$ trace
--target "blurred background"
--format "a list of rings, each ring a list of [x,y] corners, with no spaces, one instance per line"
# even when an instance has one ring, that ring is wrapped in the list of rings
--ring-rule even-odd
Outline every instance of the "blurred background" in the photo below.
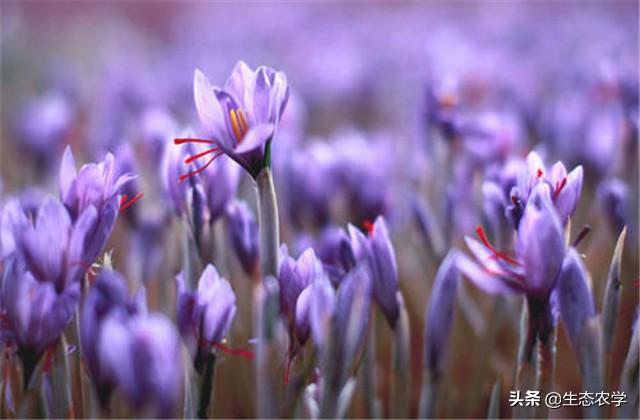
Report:
[[[273,151],[284,241],[294,255],[319,240],[326,226],[359,225],[383,213],[389,222],[399,266],[400,284],[410,314],[414,372],[421,372],[425,306],[439,261],[450,245],[465,250],[463,239],[480,223],[491,222],[483,208],[481,183],[511,158],[522,158],[535,147],[549,165],[561,159],[569,169],[580,163],[585,167],[585,187],[571,227],[575,235],[587,222],[594,230],[582,245],[598,308],[616,238],[622,224],[630,225],[623,261],[623,299],[607,384],[615,390],[630,338],[638,299],[638,2],[373,2],[369,3],[251,2],[125,2],[3,2],[0,6],[1,95],[0,184],[1,202],[16,196],[28,203],[58,192],[58,170],[64,146],[71,145],[78,163],[100,160],[109,151],[140,175],[135,188],[145,196],[120,218],[107,249],[113,250],[114,267],[126,275],[132,291],[141,284],[148,286],[150,307],[174,314],[174,276],[180,269],[182,224],[173,211],[163,162],[175,136],[201,130],[193,102],[193,71],[200,67],[214,85],[223,85],[238,59],[254,67],[264,64],[286,73],[292,92]],[[457,309],[439,417],[485,417],[492,384],[499,378],[503,387],[503,414],[509,415],[507,392],[512,386],[518,335],[519,301],[495,299],[466,286]],[[254,414],[251,363],[241,358],[228,357],[217,370],[214,412],[217,417],[249,417]],[[237,344],[251,338],[251,280],[229,250],[223,272],[238,295],[239,313],[232,334]],[[391,333],[377,314],[377,391],[387,413]],[[563,330],[559,329],[556,390],[579,390],[578,367]],[[255,206],[250,181],[243,178],[238,195]],[[416,374],[412,388],[412,415],[416,414],[421,375]],[[417,202],[429,210],[430,229],[415,216]],[[564,407],[551,415],[568,418],[580,413]],[[357,394],[350,414],[362,415],[361,402]],[[337,167],[347,175],[333,178]],[[479,128],[459,132],[461,125]]]

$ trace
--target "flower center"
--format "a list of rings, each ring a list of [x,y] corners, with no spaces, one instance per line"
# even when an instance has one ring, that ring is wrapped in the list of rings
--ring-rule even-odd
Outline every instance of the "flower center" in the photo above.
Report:
[[[242,142],[242,140],[248,131],[249,127],[247,120],[242,109],[238,108],[239,109],[230,109],[229,113],[232,129],[238,143]]]

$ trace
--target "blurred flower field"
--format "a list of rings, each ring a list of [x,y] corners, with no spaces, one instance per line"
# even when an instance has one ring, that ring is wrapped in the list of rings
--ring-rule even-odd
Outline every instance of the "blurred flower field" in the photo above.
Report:
[[[640,337],[637,323],[640,283],[638,247],[639,8],[635,1],[483,2],[4,2],[0,4],[0,343],[1,349],[0,418],[637,418]]]

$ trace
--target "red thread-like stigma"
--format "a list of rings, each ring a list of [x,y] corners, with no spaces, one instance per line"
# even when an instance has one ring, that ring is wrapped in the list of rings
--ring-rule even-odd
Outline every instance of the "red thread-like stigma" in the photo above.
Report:
[[[536,174],[537,178],[541,178],[543,175],[544,174],[541,168],[538,168],[538,169]]]
[[[493,258],[501,259],[508,263],[516,266],[520,266],[519,262],[513,258],[509,257],[505,252],[498,251],[492,246],[488,240],[483,227],[479,225],[476,229],[476,233],[482,242],[484,246],[490,250],[493,254]]]
[[[555,187],[553,195],[553,199],[555,200],[566,185],[567,183],[567,177],[563,177],[560,181],[557,182]]]
[[[222,152],[218,152],[206,163],[202,166],[193,171],[190,172],[186,174],[180,175],[179,179],[181,183],[182,182],[183,182],[190,177],[195,175],[203,171],[209,166],[213,163],[213,161],[219,157],[224,153]]]
[[[220,350],[225,353],[235,356],[239,356],[250,360],[254,358],[254,353],[249,350],[241,348],[231,348],[224,345],[220,343],[214,345],[215,348]]]
[[[139,200],[143,195],[143,194],[144,193],[140,192],[130,200],[128,200],[128,195],[124,194],[122,196],[120,202],[119,212],[122,212]]]
[[[191,156],[187,158],[185,158],[184,162],[185,164],[189,164],[202,157],[212,153],[218,152],[221,149],[217,146],[212,148],[211,148],[204,151]]]
[[[205,139],[193,138],[175,138],[174,140],[174,144],[179,145],[187,143],[198,143],[211,144],[215,144],[215,141]]]

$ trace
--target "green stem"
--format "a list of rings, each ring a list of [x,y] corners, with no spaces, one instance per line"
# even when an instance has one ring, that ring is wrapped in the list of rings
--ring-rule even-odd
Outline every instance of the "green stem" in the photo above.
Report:
[[[393,375],[391,395],[391,418],[407,418],[408,414],[410,390],[410,358],[411,354],[410,349],[410,328],[408,315],[404,303],[401,293],[398,291],[398,300],[400,304],[400,315],[394,331],[393,350],[392,354],[393,362]]]
[[[279,235],[279,221],[276,195],[272,175],[270,168],[265,167],[256,178],[258,205],[258,210],[260,241],[260,247],[259,249],[261,274],[263,278],[269,275],[277,277],[279,267],[278,258],[279,246],[280,242]]]
[[[204,368],[201,377],[198,404],[198,418],[203,419],[208,418],[207,413],[213,392],[214,388],[215,365],[216,355],[212,352],[208,352],[205,357]]]
[[[369,327],[368,336],[368,341],[363,358],[363,366],[362,373],[360,377],[362,386],[365,412],[365,416],[369,418],[379,418],[381,413],[378,412],[379,403],[376,394],[377,386],[376,363],[376,318],[372,307],[372,321]]]
[[[419,410],[419,418],[424,419],[430,419],[435,418],[436,406],[439,382],[439,378],[425,370],[423,377],[423,381],[420,399]]]
[[[263,283],[258,287],[256,315],[259,342],[257,346],[256,363],[258,406],[258,416],[264,418],[272,418],[276,415],[275,406],[276,385],[274,375],[270,374],[271,362],[272,344],[277,314],[277,302],[278,290],[277,278],[279,266],[279,221],[276,195],[270,166],[265,166],[256,178],[256,186],[258,206],[259,234],[259,252],[261,276]]]

